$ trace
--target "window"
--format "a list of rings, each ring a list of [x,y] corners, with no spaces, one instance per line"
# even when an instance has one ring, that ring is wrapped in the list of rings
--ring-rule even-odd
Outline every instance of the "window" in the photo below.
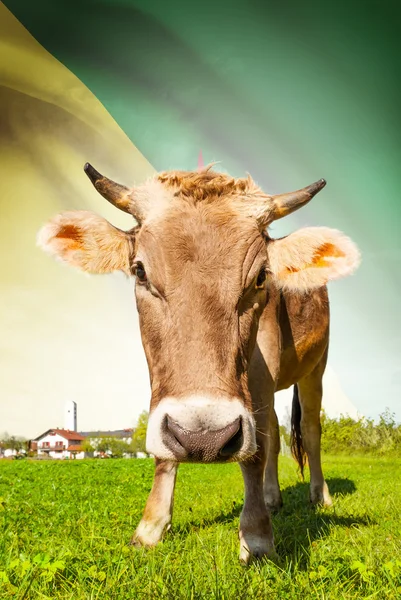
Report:
[[[46,448],[50,446],[50,443],[45,441],[45,442],[42,443],[42,447]]]

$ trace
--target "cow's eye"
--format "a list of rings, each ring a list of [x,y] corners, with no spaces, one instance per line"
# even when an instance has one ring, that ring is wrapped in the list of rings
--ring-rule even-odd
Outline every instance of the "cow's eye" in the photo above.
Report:
[[[262,288],[264,283],[266,279],[266,269],[264,266],[260,271],[257,278],[256,283],[256,288]]]
[[[139,283],[146,283],[147,281],[147,277],[146,272],[144,266],[140,261],[136,265],[135,269],[135,273]]]

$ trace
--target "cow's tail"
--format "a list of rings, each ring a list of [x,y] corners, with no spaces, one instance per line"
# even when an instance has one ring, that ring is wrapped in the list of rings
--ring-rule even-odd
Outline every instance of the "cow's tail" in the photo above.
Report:
[[[303,445],[301,430],[301,407],[299,397],[298,385],[294,384],[294,389],[292,405],[291,424],[291,451],[294,458],[297,462],[299,466],[302,479],[304,479],[304,468],[306,461],[306,454]]]

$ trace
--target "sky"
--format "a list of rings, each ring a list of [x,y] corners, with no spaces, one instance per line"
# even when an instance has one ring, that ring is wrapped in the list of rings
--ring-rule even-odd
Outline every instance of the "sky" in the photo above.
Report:
[[[221,3],[206,1],[192,5],[190,14],[182,2],[98,1],[94,12],[92,0],[61,2],[8,0],[0,6],[0,357],[0,430],[31,437],[49,427],[62,426],[65,400],[77,400],[80,430],[130,427],[149,401],[148,373],[141,345],[132,282],[121,275],[89,277],[56,263],[35,247],[35,235],[42,224],[59,210],[93,209],[118,226],[132,227],[130,219],[109,206],[91,187],[81,168],[87,160],[111,177],[128,185],[139,183],[157,170],[196,168],[200,148],[205,162],[219,159],[221,169],[239,177],[249,172],[266,191],[276,193],[299,188],[325,176],[329,185],[304,209],[273,225],[270,235],[280,237],[302,226],[323,225],[340,229],[355,240],[362,252],[362,265],[354,276],[329,285],[332,318],[327,393],[334,411],[345,402],[349,409],[374,418],[388,406],[401,421],[401,321],[399,307],[401,285],[400,200],[400,115],[397,12],[395,2],[356,2],[315,3],[232,2],[229,12]],[[287,400],[280,395],[280,413]]]

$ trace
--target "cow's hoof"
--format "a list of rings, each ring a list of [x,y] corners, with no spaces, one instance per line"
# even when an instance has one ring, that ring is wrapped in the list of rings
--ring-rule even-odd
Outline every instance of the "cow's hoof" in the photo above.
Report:
[[[281,493],[269,493],[265,492],[264,497],[265,503],[267,508],[272,512],[277,512],[282,508],[283,504]]]
[[[140,548],[145,546],[144,545],[140,539],[134,534],[131,539],[128,545],[136,548]]]
[[[156,523],[141,521],[138,526],[129,544],[136,547],[154,547],[162,540],[163,534],[166,529],[166,525],[163,523]]]
[[[245,565],[249,565],[253,560],[265,557],[274,560],[278,558],[274,547],[274,543],[272,539],[268,539],[265,537],[254,535],[247,535],[240,532],[240,547],[239,560]]]
[[[318,505],[326,507],[331,507],[333,504],[333,502],[328,489],[326,482],[325,481],[323,487],[311,487],[310,494],[310,501],[312,505]]]

